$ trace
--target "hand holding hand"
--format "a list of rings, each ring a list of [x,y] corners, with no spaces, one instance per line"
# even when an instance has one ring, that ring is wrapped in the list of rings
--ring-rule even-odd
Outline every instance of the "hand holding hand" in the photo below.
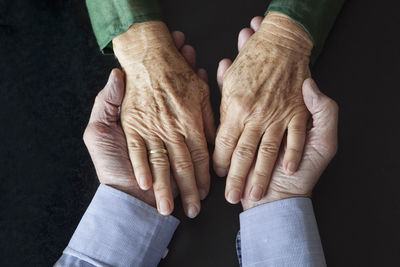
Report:
[[[120,108],[125,91],[125,86],[123,74],[120,70],[114,69],[111,74],[108,82],[104,89],[97,96],[92,111],[89,123],[84,134],[84,140],[91,156],[100,182],[106,184],[131,195],[143,201],[152,206],[156,207],[156,199],[153,190],[144,191],[140,189],[133,171],[131,161],[129,157],[127,143],[120,121]],[[192,46],[184,45],[184,35],[180,32],[172,32],[173,41],[184,57],[193,67],[195,63],[195,52]],[[178,193],[176,184],[173,178],[169,180],[172,186],[172,194],[175,198]],[[198,71],[199,77],[207,82],[207,74],[203,68]],[[162,212],[162,207],[158,206],[160,212],[166,214],[170,212]]]
[[[261,200],[254,202],[248,196],[244,196],[242,200],[242,205],[244,210],[263,204],[274,201],[294,197],[310,197],[313,189],[319,178],[337,151],[337,142],[338,106],[333,100],[320,92],[315,82],[311,79],[307,79],[303,84],[303,93],[305,103],[312,116],[312,126],[307,132],[303,156],[298,169],[294,174],[288,175],[285,171],[283,163],[285,153],[287,149],[287,144],[285,144],[279,153],[278,159],[271,178],[266,194]],[[254,166],[249,173],[248,180],[246,187],[250,186],[254,178]]]
[[[205,198],[208,193],[210,184],[209,163],[209,157],[205,133],[211,139],[214,134],[213,116],[209,98],[209,87],[194,71],[195,57],[193,52],[186,60],[181,54],[188,53],[188,48],[176,47],[167,28],[163,22],[146,22],[132,25],[126,32],[116,37],[113,41],[114,50],[126,75],[126,91],[121,110],[121,121],[127,140],[129,155],[136,178],[141,188],[146,191],[153,185],[159,211],[163,214],[170,214],[173,209],[173,200],[170,183],[171,169],[180,191],[181,197],[186,214],[193,219],[200,211],[200,199]],[[165,149],[169,153],[147,153],[151,151],[161,151]]]
[[[226,199],[232,203],[238,203],[243,196],[258,201],[264,196],[276,161],[283,136],[287,130],[287,147],[283,161],[283,167],[287,174],[291,174],[296,171],[302,156],[306,132],[306,126],[309,114],[303,100],[301,89],[304,80],[310,76],[309,65],[309,58],[313,44],[306,31],[300,26],[287,17],[279,13],[270,12],[263,21],[260,16],[252,21],[253,28],[244,29],[241,34],[247,36],[248,40],[239,39],[239,48],[240,52],[233,64],[226,60],[222,64],[223,70],[219,69],[219,81],[221,85],[223,80],[221,110],[221,124],[218,130],[213,158],[215,172],[221,177],[227,174]],[[246,181],[251,165],[256,158],[255,168],[249,186],[243,194]]]

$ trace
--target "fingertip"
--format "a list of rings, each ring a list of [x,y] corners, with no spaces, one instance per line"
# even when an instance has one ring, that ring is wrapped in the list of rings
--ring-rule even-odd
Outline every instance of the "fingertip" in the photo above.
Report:
[[[259,28],[264,18],[261,16],[257,16],[253,18],[250,23],[250,26],[253,31],[257,31]]]
[[[188,204],[187,208],[186,209],[186,214],[189,218],[193,219],[194,218],[199,214],[200,210],[200,209],[197,205],[193,204]]]
[[[243,28],[240,32],[238,38],[238,48],[239,52],[240,52],[244,45],[248,40],[254,33],[254,31],[250,28]]]
[[[173,210],[173,205],[167,198],[163,198],[159,200],[158,205],[158,210],[161,215],[167,216],[171,214]]]
[[[137,177],[138,183],[140,188],[145,191],[149,190],[152,186],[151,177],[145,176],[147,175],[139,175],[141,176]]]
[[[204,200],[207,196],[209,191],[208,189],[200,188],[199,191],[200,200]]]
[[[232,61],[230,59],[226,58],[224,59],[222,59],[219,63],[217,71],[217,80],[220,90],[222,90],[223,84],[223,77],[228,68],[232,65]]]
[[[297,170],[297,166],[296,162],[292,161],[288,161],[290,162],[285,162],[284,164],[284,168],[287,175],[293,175]]]
[[[218,167],[214,167],[214,170],[218,177],[225,177],[227,175],[228,171],[226,168]]]
[[[173,31],[175,32],[171,32],[173,33],[171,34],[174,41],[175,45],[178,50],[180,50],[184,44],[185,40],[185,36],[183,32],[179,31]]]
[[[236,204],[240,202],[241,196],[241,192],[239,190],[235,189],[230,189],[232,190],[227,191],[225,196],[227,201],[232,204]]]
[[[196,67],[196,54],[195,50],[192,46],[188,45],[184,45],[181,50],[181,52],[184,57],[191,67],[194,68]]]
[[[197,72],[198,76],[205,82],[208,83],[208,76],[207,72],[204,68],[200,68]]]

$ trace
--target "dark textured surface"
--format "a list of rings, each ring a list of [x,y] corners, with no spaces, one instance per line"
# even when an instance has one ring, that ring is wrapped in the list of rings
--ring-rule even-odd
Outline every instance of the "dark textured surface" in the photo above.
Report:
[[[98,51],[83,1],[71,0],[2,1],[0,3],[0,126],[0,266],[48,266],[53,264],[61,254],[96,189],[97,179],[88,154],[81,140],[95,95],[106,82],[109,71],[118,64],[113,57],[102,56]],[[399,4],[395,1],[380,1],[383,10],[377,10],[375,0],[352,0],[346,4],[313,71],[313,75],[322,90],[336,100],[340,106],[340,147],[338,155],[323,176],[315,191],[313,199],[327,260],[329,266],[393,266],[398,260],[400,226],[400,126],[398,122],[400,112],[398,78],[400,74]],[[172,29],[180,29],[186,33],[188,43],[193,44],[197,51],[199,65],[207,69],[210,75],[214,110],[218,109],[219,98],[215,78],[218,59],[236,56],[236,40],[239,30],[247,25],[254,15],[262,15],[269,1],[224,0],[216,1],[196,1],[170,0],[163,2],[166,20]],[[237,266],[234,241],[239,225],[238,217],[241,207],[228,205],[223,199],[224,179],[214,178],[210,195],[203,204],[200,216],[194,220],[185,219],[178,203],[176,214],[182,222],[170,246],[170,253],[161,266]]]

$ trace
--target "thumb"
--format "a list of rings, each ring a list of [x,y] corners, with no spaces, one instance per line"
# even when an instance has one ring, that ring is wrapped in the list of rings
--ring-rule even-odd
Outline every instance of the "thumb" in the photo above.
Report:
[[[114,68],[111,72],[108,80],[106,85],[102,91],[100,91],[99,96],[101,96],[103,101],[106,101],[116,106],[120,106],[122,102],[124,94],[125,89],[124,80],[124,75],[120,69]]]
[[[103,90],[100,91],[96,97],[94,105],[91,114],[89,122],[103,122],[107,124],[118,121],[119,117],[119,106],[121,105],[124,95],[125,87],[124,83],[124,79],[122,71],[118,69],[113,69],[110,74],[108,81]]]
[[[308,109],[312,116],[313,126],[311,130],[317,142],[331,148],[333,155],[336,151],[337,147],[337,139],[338,117],[338,106],[336,102],[322,93],[318,88],[316,84],[313,79],[309,78],[304,81],[302,91],[303,89],[303,95],[304,101]]]
[[[217,71],[217,79],[218,85],[221,91],[223,87],[223,77],[228,68],[232,65],[232,61],[230,59],[224,58],[226,59],[222,59],[219,63]]]

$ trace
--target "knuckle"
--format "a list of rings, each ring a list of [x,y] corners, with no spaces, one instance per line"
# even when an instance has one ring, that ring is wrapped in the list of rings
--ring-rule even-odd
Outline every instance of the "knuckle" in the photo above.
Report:
[[[238,149],[235,150],[235,154],[239,159],[244,160],[252,160],[254,156],[254,152],[253,148],[249,145],[242,145],[236,148]]]
[[[241,176],[235,173],[233,173],[229,175],[227,182],[229,183],[229,187],[234,188],[241,190],[242,186],[244,183],[244,177]]]
[[[152,165],[157,168],[169,168],[169,162],[167,157],[166,156],[166,155],[159,153],[161,154],[151,154],[153,155],[149,157],[149,160]]]
[[[234,141],[233,137],[228,135],[229,134],[224,134],[220,136],[219,136],[216,141],[216,145],[222,148],[223,149],[232,149],[234,146]]]
[[[296,147],[288,147],[287,149],[287,153],[288,152],[292,154],[299,155],[301,153],[300,149],[299,149]]]
[[[180,189],[180,193],[182,198],[186,200],[195,200],[196,198],[197,189],[194,187],[188,186]]]
[[[259,151],[263,157],[267,158],[271,158],[275,156],[278,152],[279,151],[279,147],[276,143],[270,142],[265,142],[260,145]]]
[[[291,125],[290,126],[289,128],[292,133],[298,135],[305,135],[306,133],[306,123],[295,123]]]
[[[154,190],[155,194],[159,196],[164,195],[168,195],[168,191],[170,190],[170,187],[163,183],[159,183],[155,182],[153,185]]]
[[[175,165],[175,169],[176,173],[181,174],[188,173],[186,172],[191,172],[193,167],[192,168],[192,163],[188,160],[180,160],[176,161],[174,165]]]
[[[128,135],[126,139],[127,139],[127,143],[129,150],[135,151],[144,152],[145,148],[143,145],[143,143],[135,138],[132,138],[134,137]]]
[[[254,175],[258,181],[260,181],[264,182],[268,180],[270,175],[269,174],[269,173],[265,171],[255,170],[254,173]]]
[[[207,163],[209,160],[209,156],[208,152],[203,149],[199,148],[200,149],[195,149],[191,151],[191,155],[193,162],[198,163]]]

